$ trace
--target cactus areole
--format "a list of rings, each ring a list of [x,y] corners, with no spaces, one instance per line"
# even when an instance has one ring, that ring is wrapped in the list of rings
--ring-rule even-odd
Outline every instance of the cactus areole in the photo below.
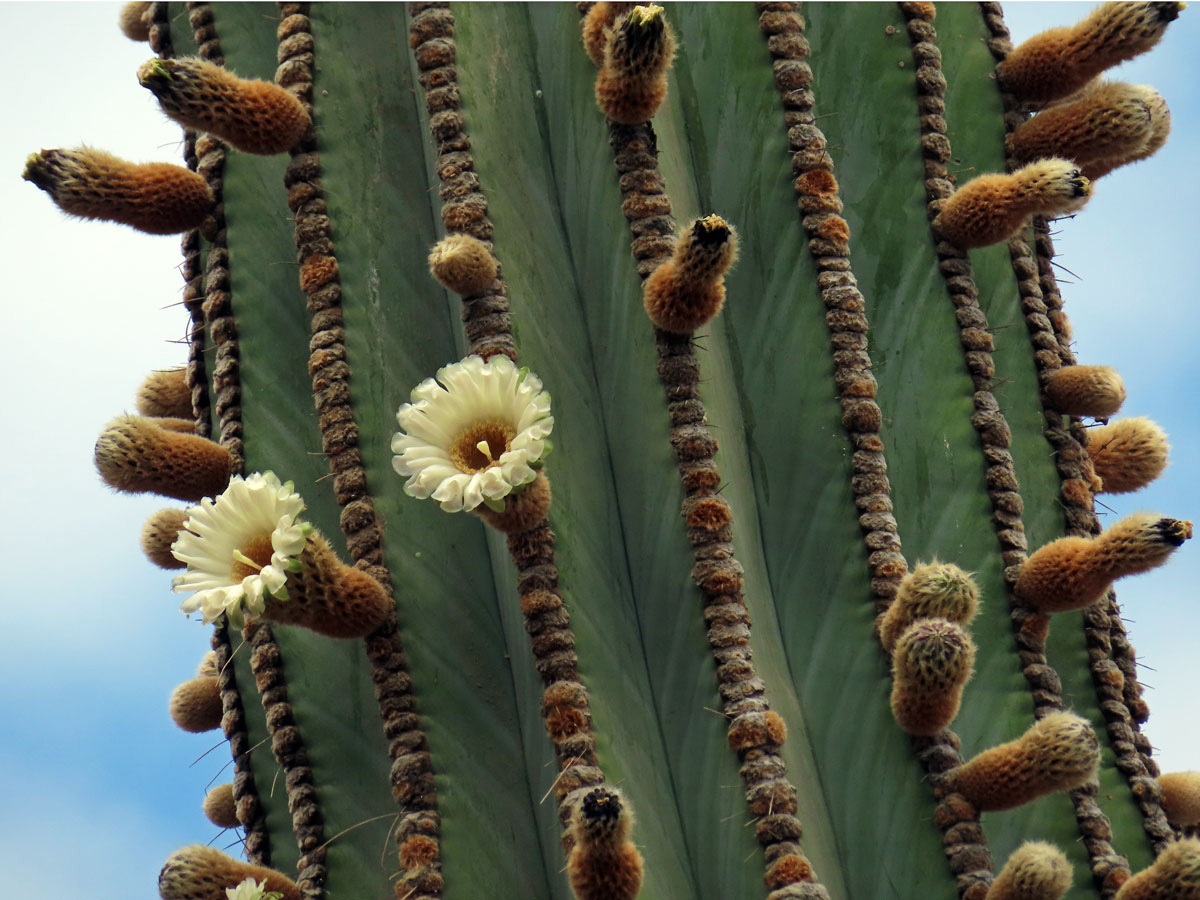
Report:
[[[1163,810],[1132,651],[1108,579],[1078,602],[1026,602],[1016,586],[1027,557],[1058,538],[1088,543],[1101,532],[1091,496],[1129,461],[1098,458],[1079,415],[1113,415],[1125,391],[1112,368],[1075,366],[1045,215],[1078,210],[1098,187],[1080,165],[1109,169],[1154,152],[1170,125],[1164,98],[1089,84],[1103,67],[1152,48],[1184,4],[1112,3],[1013,52],[998,4],[793,4],[199,4],[130,4],[121,27],[155,54],[139,77],[187,130],[184,169],[139,168],[91,148],[33,153],[24,176],[73,214],[183,234],[184,301],[190,317],[187,368],[147,384],[141,416],[117,419],[97,444],[96,464],[116,488],[172,495],[194,505],[155,514],[144,542],[213,629],[213,655],[171,701],[181,728],[223,728],[235,765],[207,806],[215,827],[236,821],[245,861],[196,845],[172,855],[159,880],[163,898],[662,900],[982,898],[1002,870],[997,895],[1059,897],[1161,896],[1145,886],[1191,864]],[[1186,510],[1161,510],[1156,521],[1177,523],[1159,561],[1191,535]],[[1040,562],[1021,586],[1070,580]],[[1038,113],[1037,106],[1068,95],[1074,106]]]

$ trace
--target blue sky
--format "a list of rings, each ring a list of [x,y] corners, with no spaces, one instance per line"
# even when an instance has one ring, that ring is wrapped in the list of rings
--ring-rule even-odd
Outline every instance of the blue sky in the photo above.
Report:
[[[9,476],[0,486],[5,556],[15,567],[4,600],[14,636],[0,659],[0,790],[5,798],[0,824],[7,887],[17,896],[65,896],[79,891],[79,873],[87,870],[90,900],[152,896],[157,870],[169,852],[194,840],[230,844],[199,812],[205,787],[229,759],[225,746],[189,767],[218,737],[184,735],[169,722],[166,699],[174,685],[190,676],[207,646],[209,630],[180,616],[165,574],[143,561],[135,543],[142,521],[163,501],[114,495],[100,484],[90,465],[93,441],[107,420],[132,406],[133,393],[145,372],[182,363],[185,316],[181,308],[178,240],[64,218],[40,192],[18,179],[26,155],[39,148],[91,143],[132,159],[179,160],[179,134],[133,77],[149,49],[125,40],[116,29],[117,4],[16,4],[0,4],[0,28],[11,39],[0,63],[11,92],[0,140],[0,193],[7,213],[0,224],[10,271],[5,306],[9,387],[1,401],[10,436],[2,453]],[[1191,384],[1200,374],[1196,236],[1199,62],[1200,11],[1189,10],[1172,26],[1161,49],[1117,71],[1115,77],[1158,87],[1173,108],[1175,132],[1155,159],[1104,179],[1087,211],[1061,228],[1059,257],[1079,278],[1063,288],[1081,362],[1114,364],[1130,390],[1124,413],[1153,417],[1172,435],[1173,463],[1158,484],[1133,497],[1105,501],[1121,514],[1144,509],[1200,520],[1200,431]],[[1198,768],[1193,638],[1200,615],[1194,597],[1200,578],[1200,550],[1188,544],[1169,567],[1121,584],[1119,592],[1146,670],[1153,716],[1148,728],[1166,768]],[[1082,16],[1086,4],[1010,4],[1009,23],[1017,37]]]

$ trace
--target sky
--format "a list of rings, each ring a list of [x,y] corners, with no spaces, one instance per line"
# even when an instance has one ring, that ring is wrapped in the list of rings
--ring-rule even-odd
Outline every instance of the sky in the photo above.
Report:
[[[143,560],[135,542],[143,520],[166,502],[154,497],[118,496],[101,484],[91,465],[92,445],[107,420],[133,407],[133,394],[146,373],[185,362],[184,329],[178,239],[64,217],[40,191],[18,178],[27,155],[37,149],[88,143],[133,160],[180,161],[181,137],[133,75],[150,51],[116,31],[118,4],[2,3],[0,32],[10,36],[0,66],[10,90],[0,134],[0,222],[8,284],[4,305],[10,387],[0,397],[8,439],[0,453],[10,477],[0,482],[4,558],[15,566],[3,600],[12,638],[0,660],[0,839],[6,886],[16,896],[66,896],[79,891],[79,872],[87,871],[89,900],[153,896],[156,873],[169,852],[189,842],[234,843],[199,812],[206,785],[230,779],[224,745],[191,766],[219,737],[186,735],[167,716],[167,698],[174,685],[189,678],[207,647],[209,629],[180,615],[167,575]],[[1105,521],[1143,508],[1200,521],[1200,431],[1191,379],[1200,377],[1196,209],[1200,206],[1194,162],[1200,142],[1199,80],[1200,10],[1191,9],[1172,25],[1160,49],[1115,71],[1115,78],[1154,85],[1175,113],[1172,139],[1154,159],[1104,178],[1085,213],[1063,224],[1056,244],[1068,283],[1063,288],[1081,362],[1115,365],[1130,394],[1123,413],[1156,419],[1172,437],[1172,464],[1159,482],[1133,497],[1104,500],[1114,510]],[[1194,694],[1200,548],[1189,543],[1170,566],[1119,585],[1129,629],[1144,664],[1153,715],[1147,728],[1165,769],[1200,769]],[[1089,5],[1025,3],[1005,6],[1015,38],[1081,17]]]

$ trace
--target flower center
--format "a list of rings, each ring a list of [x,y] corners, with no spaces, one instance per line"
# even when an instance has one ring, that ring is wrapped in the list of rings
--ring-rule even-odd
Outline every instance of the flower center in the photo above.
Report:
[[[448,449],[448,455],[455,466],[461,471],[472,474],[486,469],[497,464],[500,456],[508,450],[511,441],[516,433],[514,429],[505,423],[493,420],[474,424],[459,434]]]
[[[273,550],[270,533],[253,538],[240,548],[234,550],[231,571],[231,576],[234,581],[241,582],[244,578],[258,573],[262,568],[270,563]]]

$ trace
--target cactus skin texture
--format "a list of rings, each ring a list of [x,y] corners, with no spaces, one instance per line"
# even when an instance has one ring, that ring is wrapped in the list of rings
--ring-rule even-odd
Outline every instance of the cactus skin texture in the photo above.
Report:
[[[951,778],[956,788],[979,811],[996,811],[1013,809],[1049,793],[1071,790],[1084,784],[1094,776],[1100,760],[1100,748],[1093,729],[1087,721],[1070,712],[1057,712],[1048,715],[1034,724],[1018,739],[984,751],[953,771]]]
[[[959,188],[943,205],[934,225],[949,241],[964,249],[984,247],[1006,240],[1015,233],[1035,214],[1054,216],[1076,211],[1086,204],[1092,192],[1091,184],[1078,167],[1066,159],[1042,159],[1008,174],[991,174],[978,176]]]
[[[1180,840],[1169,846],[1158,858],[1153,865],[1130,878],[1115,895],[1115,900],[1197,900],[1200,896],[1200,840],[1192,838]]]
[[[1106,69],[1151,49],[1161,40],[1169,23],[1177,17],[1185,4],[1178,2],[1106,2],[1095,8],[1086,18],[1072,26],[1053,28],[1032,37],[1010,54],[997,70],[1001,84],[1020,99],[1035,103],[1044,103],[1073,94]]]
[[[1088,430],[1087,451],[1096,474],[1102,479],[1104,493],[1127,493],[1139,490],[1160,476],[1167,464],[1169,449],[1167,436],[1159,426],[1147,417],[1133,417]]]
[[[237,77],[224,68],[202,59],[157,59],[146,62],[138,71],[139,82],[154,94],[166,114],[185,127],[208,132],[246,153],[270,155],[284,152],[298,143],[310,125],[309,116],[298,99],[273,83]]]
[[[1123,381],[1112,367],[1098,365],[1074,365],[1061,368],[1046,382],[1045,389],[1048,401],[1053,408],[1066,415],[1086,416],[1102,419],[1118,413],[1126,397],[1126,391]]]
[[[1047,544],[1031,555],[1021,568],[1014,592],[1023,602],[1042,613],[1055,613],[1085,608],[1098,601],[1116,578],[1144,572],[1164,563],[1173,552],[1192,536],[1192,523],[1150,514],[1135,514],[1116,523],[1093,540],[1069,536]]]
[[[640,890],[643,876],[643,859],[630,839],[633,818],[626,802],[618,791],[604,788],[596,788],[589,791],[578,801],[572,821],[571,833],[575,843],[567,864],[568,875],[577,900],[633,900]]]
[[[164,163],[135,164],[99,150],[83,147],[75,149],[50,149],[31,155],[22,176],[47,193],[64,212],[83,218],[108,220],[127,225],[150,234],[175,234],[200,226],[215,202],[211,189],[202,177],[182,167]]]
[[[1009,857],[987,894],[987,900],[1058,900],[1070,889],[1072,881],[1072,869],[1064,854],[1054,845],[1044,842],[1027,842],[1016,849]]]
[[[1200,771],[1163,773],[1158,778],[1163,794],[1163,807],[1169,821],[1177,827],[1192,827],[1200,825]]]
[[[235,887],[248,877],[258,882],[265,882],[265,890],[282,893],[284,900],[300,900],[301,894],[295,883],[274,870],[238,861],[215,849],[201,845],[192,845],[181,849],[169,857],[159,874],[159,890],[162,900],[227,900],[226,888]]]

